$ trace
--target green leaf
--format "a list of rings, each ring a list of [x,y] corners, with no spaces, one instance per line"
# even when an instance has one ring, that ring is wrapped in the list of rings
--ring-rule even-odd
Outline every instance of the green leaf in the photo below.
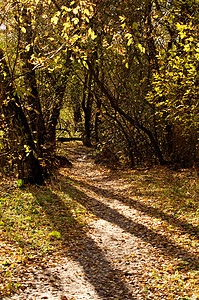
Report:
[[[133,29],[137,30],[139,25],[137,24],[139,23],[133,22],[133,26],[132,24]]]
[[[53,231],[49,233],[49,237],[53,237],[59,239],[61,238],[61,236],[60,232],[56,231]]]
[[[62,11],[63,10],[66,10],[67,12],[68,8],[69,7],[67,7],[63,5],[64,6],[61,6]]]
[[[19,188],[23,186],[24,184],[24,180],[22,179],[18,179],[17,184],[17,185]]]

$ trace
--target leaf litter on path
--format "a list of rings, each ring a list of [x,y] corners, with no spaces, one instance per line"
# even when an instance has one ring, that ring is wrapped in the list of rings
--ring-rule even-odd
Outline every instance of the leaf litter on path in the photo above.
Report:
[[[87,149],[80,145],[71,143],[65,150],[73,161],[73,169],[63,168],[50,180],[45,188],[31,188],[25,192],[27,197],[31,197],[37,205],[29,204],[36,209],[41,222],[40,234],[43,238],[43,243],[33,231],[23,235],[26,240],[28,236],[32,246],[31,234],[37,239],[36,251],[41,252],[43,247],[46,249],[37,261],[37,255],[32,248],[23,245],[21,253],[25,256],[23,249],[29,250],[34,259],[30,259],[21,270],[16,270],[21,277],[20,286],[15,294],[3,297],[2,299],[50,299],[101,300],[118,299],[122,300],[141,299],[198,299],[199,291],[198,251],[199,247],[198,233],[198,178],[191,178],[186,172],[176,173],[164,168],[156,168],[149,170],[112,170],[104,166],[95,165]],[[4,260],[3,274],[11,269],[10,263],[11,253]],[[32,216],[30,222],[36,231],[33,223],[37,222]],[[15,275],[11,274],[10,283],[14,282]],[[13,246],[19,242],[15,236]],[[13,242],[12,234],[9,240]]]

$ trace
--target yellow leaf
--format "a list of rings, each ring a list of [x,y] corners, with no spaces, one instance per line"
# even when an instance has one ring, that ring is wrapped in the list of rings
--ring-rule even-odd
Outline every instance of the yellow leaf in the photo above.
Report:
[[[131,37],[128,41],[127,46],[130,46],[132,44],[132,40]]]
[[[88,9],[85,9],[84,11],[85,15],[90,16],[90,13]]]
[[[78,14],[78,9],[76,7],[74,10],[73,8],[73,13],[76,14]]]
[[[87,69],[89,69],[88,65],[86,61],[83,61],[83,66]]]
[[[77,18],[73,18],[72,20],[76,26],[79,22],[79,19]]]
[[[145,48],[140,44],[138,44],[138,47],[142,53],[145,53]]]
[[[26,47],[26,51],[29,52],[30,48],[30,45],[27,45]]]
[[[25,27],[21,27],[21,31],[24,33],[26,33],[26,28]]]
[[[123,23],[126,19],[126,17],[124,16],[119,16],[120,19]]]
[[[93,41],[97,36],[96,34],[95,36],[95,33],[90,27],[88,31],[88,36],[90,36]]]
[[[55,16],[51,18],[51,22],[55,24],[56,26],[58,22],[58,17],[56,16]]]

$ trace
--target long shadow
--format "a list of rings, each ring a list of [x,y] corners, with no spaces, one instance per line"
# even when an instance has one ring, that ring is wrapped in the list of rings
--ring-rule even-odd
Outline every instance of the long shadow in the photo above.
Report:
[[[164,212],[149,205],[146,205],[129,197],[113,192],[103,188],[103,189],[87,183],[78,180],[72,179],[73,182],[82,187],[90,190],[94,192],[98,195],[106,198],[113,199],[117,200],[127,205],[131,208],[133,208],[142,212],[145,214],[167,221],[170,224],[180,228],[183,233],[188,233],[192,236],[199,238],[199,230],[198,226],[195,226],[185,221],[179,219],[171,215],[164,213]],[[72,180],[69,177],[68,180]]]
[[[174,243],[168,238],[150,229],[144,225],[140,224],[129,219],[120,213],[116,210],[106,205],[98,200],[94,198],[89,197],[83,192],[77,188],[66,182],[69,181],[80,183],[73,179],[65,177],[63,184],[64,190],[69,196],[77,201],[93,214],[100,218],[109,222],[116,225],[124,230],[150,244],[155,248],[159,250],[162,254],[177,258],[182,262],[184,262],[185,266],[190,268],[198,270],[199,264],[199,259],[197,255],[191,253],[181,246]]]
[[[104,253],[87,233],[85,229],[81,226],[73,216],[70,210],[61,198],[49,190],[48,191],[47,191],[49,195],[48,202],[42,200],[42,194],[35,194],[33,190],[32,192],[37,199],[39,203],[43,208],[51,223],[52,228],[59,231],[61,233],[63,246],[67,245],[69,247],[69,251],[72,256],[83,268],[86,276],[86,280],[90,282],[101,299],[107,300],[116,299],[123,300],[127,299],[132,300],[138,299],[132,295],[122,279],[123,274],[121,270],[115,269],[107,259]],[[67,192],[72,199],[76,196],[83,196],[78,190],[68,187],[72,191],[64,190],[65,194]],[[68,223],[63,221],[63,216],[67,217],[66,219],[71,221]],[[61,279],[57,278],[57,279],[61,287]],[[83,195],[84,199],[87,196]],[[74,242],[74,235],[76,240]]]

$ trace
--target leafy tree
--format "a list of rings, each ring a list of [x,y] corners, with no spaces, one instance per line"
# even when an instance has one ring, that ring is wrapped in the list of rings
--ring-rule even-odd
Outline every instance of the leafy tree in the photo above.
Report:
[[[161,42],[161,48],[159,45],[157,57],[159,67],[159,72],[153,72],[153,78],[152,89],[148,95],[149,100],[156,108],[156,113],[158,117],[157,124],[164,134],[165,138],[162,143],[168,150],[167,154],[172,161],[182,162],[191,166],[195,160],[197,163],[198,156],[197,152],[198,136],[198,107],[197,103],[198,87],[198,24],[197,22],[199,5],[190,1],[173,1],[175,2],[162,9],[158,5],[155,17],[157,24],[159,24],[159,34],[164,33],[164,38]]]
[[[15,151],[17,155],[17,159],[19,178],[28,182],[42,184],[43,182],[43,178],[41,169],[37,155],[35,146],[27,120],[24,114],[18,97],[12,81],[11,80],[9,69],[6,62],[3,50],[0,50],[0,75],[1,83],[0,87],[2,106],[3,118],[4,116],[5,120],[9,127],[9,131],[13,133],[15,141]]]
[[[32,169],[31,164],[27,167],[28,161],[22,164],[19,157],[26,161],[26,154],[30,153],[44,166],[47,160],[56,150],[56,130],[60,115],[72,110],[74,128],[84,123],[83,139],[84,145],[112,143],[116,152],[129,157],[132,167],[144,162],[153,163],[178,162],[192,166],[198,159],[198,106],[197,102],[198,88],[198,3],[194,1],[141,0],[131,3],[127,1],[73,1],[53,0],[43,1],[21,0],[17,2],[7,0],[1,3],[1,26],[0,41],[2,50],[1,77],[1,92],[2,132],[12,134],[12,145],[21,173],[20,177],[29,178],[34,176],[24,175],[27,169]],[[16,113],[18,122],[9,122]],[[20,142],[14,137],[16,135],[21,136]],[[18,133],[20,121],[22,130]],[[14,150],[20,144],[19,151]],[[40,165],[39,172],[43,173]]]

